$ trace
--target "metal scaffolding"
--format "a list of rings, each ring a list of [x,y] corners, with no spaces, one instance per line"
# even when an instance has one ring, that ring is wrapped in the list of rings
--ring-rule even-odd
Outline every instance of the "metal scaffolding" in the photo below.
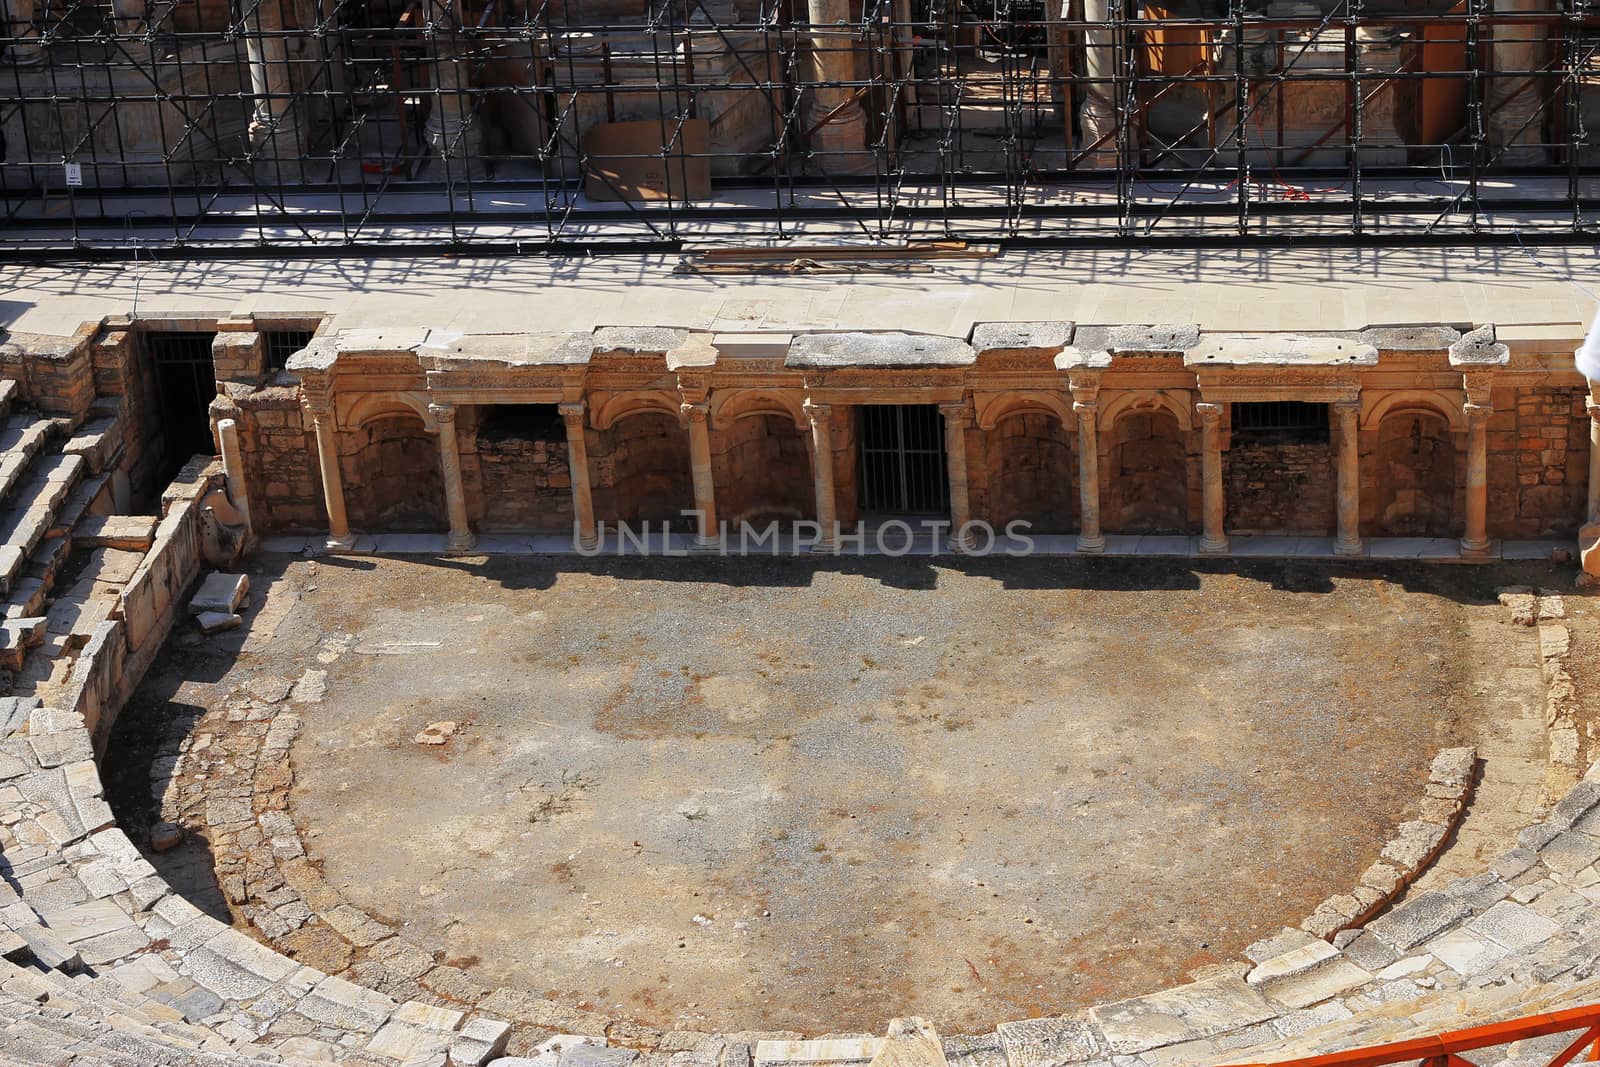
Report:
[[[1600,124],[1600,0],[1164,0],[807,0],[0,0],[0,255],[14,257],[674,250],[698,246],[963,241],[1008,246],[1551,242],[1593,241],[1600,226],[1600,148],[1586,130]]]

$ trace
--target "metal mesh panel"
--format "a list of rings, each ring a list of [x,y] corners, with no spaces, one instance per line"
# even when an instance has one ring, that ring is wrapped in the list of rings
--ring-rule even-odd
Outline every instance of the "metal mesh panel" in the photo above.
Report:
[[[394,251],[445,246],[499,251],[638,250],[774,239],[893,242],[958,239],[1019,244],[1592,241],[1600,207],[1600,149],[1589,132],[1600,119],[1600,7],[1589,0],[1058,0],[804,0],[5,0],[0,7],[0,249],[12,255]]]

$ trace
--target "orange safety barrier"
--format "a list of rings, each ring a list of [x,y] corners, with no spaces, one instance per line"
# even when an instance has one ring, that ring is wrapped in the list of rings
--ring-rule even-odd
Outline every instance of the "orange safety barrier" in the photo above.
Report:
[[[1588,1060],[1600,1060],[1600,1004],[1596,1004],[1444,1033],[1434,1036],[1282,1061],[1272,1067],[1372,1067],[1421,1061],[1421,1067],[1478,1067],[1460,1053],[1504,1045],[1518,1040],[1582,1030],[1580,1036],[1548,1063],[1547,1067],[1566,1067],[1588,1047]],[[1240,1067],[1266,1067],[1259,1063]]]

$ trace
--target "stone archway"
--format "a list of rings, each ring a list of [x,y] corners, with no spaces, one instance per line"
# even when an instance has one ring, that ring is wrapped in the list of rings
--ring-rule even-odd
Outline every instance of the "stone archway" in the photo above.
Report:
[[[376,532],[439,531],[449,526],[437,434],[429,432],[420,416],[406,411],[392,410],[372,416],[343,435],[345,441],[358,441],[356,449],[344,457],[347,505],[354,528]]]
[[[1102,528],[1107,533],[1185,533],[1189,527],[1189,463],[1184,431],[1175,415],[1164,408],[1126,409],[1116,417],[1107,436],[1107,459],[1101,476]]]
[[[1077,491],[1077,435],[1054,413],[1034,406],[1011,410],[980,435],[969,431],[968,468],[982,464],[982,502],[974,501],[974,516],[985,518],[998,531],[1014,520],[1027,521],[1034,533],[1064,533],[1079,528],[1079,501]],[[981,455],[973,455],[973,444],[981,444]]]
[[[605,429],[589,430],[588,448],[594,481],[593,494],[596,518],[601,520],[633,524],[666,522],[676,529],[693,529],[693,519],[682,514],[694,508],[693,480],[688,433],[679,418],[657,407],[640,407],[609,422]]]
[[[716,422],[711,429],[712,470],[720,519],[734,529],[742,521],[759,528],[774,520],[782,522],[815,518],[816,502],[808,444],[808,428],[803,431],[787,413],[779,414],[756,411]]]
[[[1464,461],[1447,418],[1431,410],[1413,409],[1390,412],[1380,423],[1375,456],[1377,483],[1377,502],[1372,524],[1373,533],[1382,536],[1456,537],[1463,533]]]

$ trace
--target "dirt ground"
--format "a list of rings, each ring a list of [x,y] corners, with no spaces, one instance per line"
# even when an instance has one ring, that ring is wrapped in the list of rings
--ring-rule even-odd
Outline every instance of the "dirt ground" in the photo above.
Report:
[[[329,671],[326,698],[302,713],[291,810],[330,881],[363,910],[405,924],[407,938],[442,949],[487,985],[515,985],[574,1004],[671,1028],[879,1032],[890,1015],[921,1013],[949,1033],[1148,991],[1238,952],[1353,883],[1416,803],[1434,751],[1486,733],[1504,695],[1467,677],[1527,646],[1485,639],[1504,619],[1493,588],[1528,576],[1478,568],[1189,564],[1153,561],[796,561],[304,560],[263,557],[255,585],[272,588],[272,627],[225,658],[193,643],[169,655],[170,699],[206,705],[257,676]],[[438,719],[461,724],[446,746],[421,746],[412,736]]]

